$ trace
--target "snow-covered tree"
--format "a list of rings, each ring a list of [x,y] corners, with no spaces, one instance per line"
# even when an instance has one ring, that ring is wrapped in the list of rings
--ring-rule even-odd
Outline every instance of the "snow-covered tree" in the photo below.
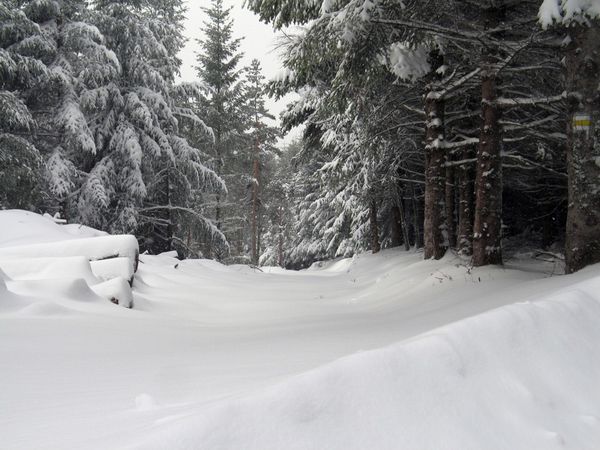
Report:
[[[97,152],[82,188],[78,208],[82,221],[115,232],[139,231],[143,247],[155,252],[172,249],[183,239],[177,237],[176,213],[194,216],[196,226],[202,227],[213,240],[224,243],[223,236],[212,223],[188,205],[195,191],[224,192],[225,188],[222,180],[203,164],[203,154],[180,136],[178,116],[190,117],[190,112],[177,106],[173,100],[174,80],[181,64],[176,55],[183,44],[182,30],[183,8],[181,1],[146,0],[125,2],[97,1],[92,19],[105,38],[106,46],[116,54],[121,67],[120,77],[115,82],[89,91],[83,98],[84,106],[97,109],[92,126]],[[210,135],[208,130],[197,117],[196,122]]]
[[[239,203],[245,197],[248,180],[247,172],[242,169],[248,166],[251,156],[247,151],[247,137],[245,133],[248,123],[244,108],[244,91],[242,75],[243,69],[239,66],[242,55],[239,51],[240,39],[233,38],[233,22],[230,16],[230,9],[224,7],[222,0],[212,0],[210,6],[201,8],[206,16],[202,29],[203,37],[198,40],[197,67],[198,75],[203,91],[195,110],[204,122],[213,130],[214,140],[209,146],[212,157],[212,166],[216,173],[224,179],[228,187],[228,199],[222,193],[215,196],[213,217],[217,227],[222,230],[230,243],[233,256],[244,252],[243,245],[243,234],[245,230],[245,214],[241,214]],[[215,247],[212,254],[220,260],[228,256],[227,249]]]
[[[28,104],[30,92],[40,81],[48,75],[46,64],[54,49],[46,42],[40,25],[27,16],[19,1],[7,1],[0,4],[0,180],[0,208],[12,207],[32,208],[39,187],[41,159],[39,149],[27,138],[37,128]]]
[[[568,110],[568,132],[567,158],[569,182],[568,207],[565,256],[568,272],[574,272],[590,264],[600,262],[600,128],[599,124],[600,120],[600,0],[544,0],[539,11],[539,18],[542,26],[546,28],[555,24],[563,28],[565,49],[566,91]]]
[[[267,111],[265,104],[265,84],[260,62],[254,59],[247,71],[246,82],[247,113],[251,123],[250,135],[252,144],[252,170],[251,181],[249,185],[250,201],[250,254],[252,263],[258,266],[260,253],[261,219],[263,213],[264,201],[262,193],[263,189],[264,173],[263,167],[279,152],[275,146],[279,133],[277,128],[270,124],[275,118]]]

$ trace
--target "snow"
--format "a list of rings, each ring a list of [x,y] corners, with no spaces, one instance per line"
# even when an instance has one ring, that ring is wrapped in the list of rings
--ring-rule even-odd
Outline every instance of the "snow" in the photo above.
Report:
[[[81,237],[86,237],[105,236],[108,234],[80,225],[59,225],[49,216],[44,216],[31,212],[20,210],[5,210],[0,212],[0,229],[3,233],[0,237],[0,248],[21,245],[61,241]]]
[[[53,242],[49,242],[37,244],[5,247],[0,246],[0,259],[17,258],[27,257],[32,258],[61,256],[59,257],[80,256],[84,256],[89,260],[100,260],[108,258],[124,257],[128,259],[131,267],[135,268],[138,249],[137,241],[134,236],[128,235],[116,235],[112,236],[102,236],[91,238],[84,238]]]
[[[539,22],[545,28],[552,25],[553,23],[568,24],[574,21],[585,23],[585,17],[595,19],[600,18],[600,0],[543,0],[542,4],[538,13]]]
[[[427,50],[424,46],[412,47],[408,44],[403,42],[399,42],[390,46],[387,53],[387,66],[392,73],[401,79],[405,80],[414,81],[430,72],[431,68],[428,59],[428,54]]]
[[[18,258],[0,259],[0,447],[24,449],[309,449],[421,448],[450,449],[592,449],[600,439],[600,279],[596,265],[570,276],[553,276],[554,264],[517,257],[504,267],[471,268],[453,254],[438,261],[423,261],[421,253],[387,250],[375,255],[368,254],[316,264],[309,270],[297,272],[274,268],[255,269],[239,265],[226,267],[212,260],[177,260],[173,254],[142,256],[133,284],[133,310],[112,305],[108,294],[131,295],[126,279],[117,277],[103,283],[90,284],[95,274],[85,257],[39,257],[29,269]]]

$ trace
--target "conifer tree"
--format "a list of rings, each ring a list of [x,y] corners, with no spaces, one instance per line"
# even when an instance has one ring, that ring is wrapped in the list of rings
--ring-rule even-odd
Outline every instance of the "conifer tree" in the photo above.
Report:
[[[107,47],[116,54],[121,66],[120,77],[113,83],[96,89],[86,97],[86,104],[97,107],[93,128],[97,151],[96,158],[83,185],[78,208],[84,222],[117,232],[139,231],[143,248],[156,252],[174,249],[176,242],[184,242],[177,234],[176,214],[191,215],[213,241],[224,243],[223,235],[213,226],[212,222],[189,206],[194,191],[224,192],[223,180],[203,164],[203,154],[180,136],[177,116],[190,116],[189,111],[180,109],[174,102],[174,79],[180,64],[176,54],[182,45],[182,2],[178,0],[169,1],[155,0],[116,2],[101,0],[96,3],[93,20],[105,37]],[[195,122],[202,126],[201,120],[195,117]]]
[[[250,186],[250,246],[251,262],[255,265],[259,264],[260,249],[261,219],[263,207],[263,198],[262,194],[263,186],[261,173],[268,159],[279,153],[275,146],[278,130],[274,127],[269,125],[268,121],[275,119],[267,110],[265,104],[265,88],[264,79],[259,61],[254,59],[247,71],[246,80],[246,92],[248,113],[252,127],[250,131],[252,143],[252,172]]]
[[[0,180],[0,208],[30,208],[34,205],[39,188],[42,158],[38,148],[27,137],[37,129],[29,105],[31,94],[37,83],[48,76],[47,64],[54,50],[46,40],[38,23],[29,18],[19,2],[9,0],[0,4]]]
[[[247,152],[247,137],[245,133],[248,118],[244,110],[244,89],[242,81],[242,70],[239,66],[242,54],[239,50],[241,39],[233,38],[233,22],[230,16],[230,9],[223,7],[223,0],[212,0],[210,6],[201,8],[207,17],[203,25],[203,38],[198,40],[197,69],[203,92],[194,112],[213,130],[214,140],[210,145],[213,170],[228,183],[229,203],[224,197],[223,193],[216,195],[214,201],[214,220],[218,229],[222,230],[232,245],[231,248],[234,253],[243,253],[243,237],[245,215],[240,215],[235,199],[239,200],[245,197],[248,176],[240,177],[240,166],[244,167],[244,160],[249,161],[251,156]],[[220,259],[226,258],[227,254],[223,249],[215,248],[214,256]]]

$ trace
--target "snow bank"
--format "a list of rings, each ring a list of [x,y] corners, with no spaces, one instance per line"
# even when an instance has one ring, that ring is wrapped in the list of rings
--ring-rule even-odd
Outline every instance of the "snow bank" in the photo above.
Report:
[[[5,274],[14,280],[45,280],[65,277],[74,279],[81,278],[91,285],[99,282],[92,272],[88,258],[81,256],[74,256],[58,258],[60,257],[0,259],[0,267]]]
[[[98,295],[114,303],[127,308],[131,308],[133,305],[133,296],[129,285],[127,281],[121,277],[117,277],[90,287]]]
[[[0,258],[4,259],[9,258],[21,258],[28,257],[32,258],[43,257],[59,257],[84,256],[90,260],[98,260],[121,257],[127,257],[134,271],[137,269],[138,245],[136,238],[131,235],[111,235],[97,237],[76,239],[54,242],[6,247],[0,248]]]
[[[0,238],[0,267],[2,280],[13,280],[8,286],[3,285],[0,301],[10,295],[13,300],[9,310],[32,310],[36,313],[63,312],[70,309],[54,304],[53,298],[76,301],[88,298],[102,299],[130,308],[133,302],[131,290],[127,282],[131,282],[138,263],[138,243],[133,235],[112,236],[77,224],[65,225],[52,217],[19,210],[0,211],[0,226],[3,232]],[[30,297],[25,301],[18,301],[18,294]]]
[[[134,275],[134,269],[129,258],[119,257],[109,259],[93,261],[90,262],[91,270],[95,276],[104,281],[119,277],[131,282]]]
[[[424,261],[420,253],[389,250],[324,264],[320,270],[294,271],[242,270],[203,260],[178,261],[173,255],[143,256],[133,286],[135,310],[112,306],[109,300],[120,289],[127,293],[125,279],[91,287],[81,279],[15,280],[0,274],[0,362],[7,370],[0,370],[0,447],[9,449],[92,450],[144,448],[179,449],[389,449],[590,449],[599,441],[598,424],[600,401],[598,393],[600,346],[598,306],[600,291],[597,266],[566,276],[555,276],[555,265],[535,260],[524,265],[518,258],[505,267],[467,268],[458,257]]]
[[[514,304],[446,326],[400,344],[347,357],[250,396],[221,403],[198,414],[161,427],[135,448],[152,449],[313,449],[528,449],[597,449],[600,435],[600,277],[566,290],[547,300]]]
[[[63,225],[59,224],[49,216],[36,214],[32,212],[21,210],[4,210],[0,212],[0,230],[2,230],[0,237],[0,247],[6,247],[39,243],[53,242],[84,237],[104,236],[108,234],[85,226],[72,224],[70,225]]]

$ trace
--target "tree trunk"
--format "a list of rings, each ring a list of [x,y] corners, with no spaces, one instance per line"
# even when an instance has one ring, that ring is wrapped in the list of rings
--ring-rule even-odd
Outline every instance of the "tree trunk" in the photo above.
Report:
[[[412,201],[413,205],[413,216],[414,238],[414,244],[417,249],[423,248],[423,236],[421,232],[420,224],[424,224],[423,212],[423,208],[421,207],[421,203],[417,197],[417,193],[413,187],[413,197]]]
[[[459,199],[458,212],[458,253],[464,255],[472,255],[473,212],[473,184],[472,167],[471,163],[465,163],[457,167],[457,174],[456,181],[458,185],[458,195]],[[463,149],[462,159],[467,160],[471,158],[472,152],[469,148]]]
[[[569,104],[568,142],[567,155],[568,183],[568,196],[569,200],[566,231],[566,272],[573,273],[588,265],[600,262],[600,124],[600,94],[598,90],[600,79],[600,28],[597,20],[590,25],[576,25],[570,29],[571,42],[567,48],[566,62],[567,74],[566,79]]]
[[[283,207],[279,207],[279,213],[278,217],[279,221],[278,232],[279,230],[278,243],[278,265],[283,268],[284,266],[284,251],[283,247],[284,243],[283,226]]]
[[[370,218],[371,240],[371,249],[373,254],[380,252],[379,232],[377,218],[377,208],[376,201],[372,199],[370,207]]]
[[[501,112],[496,102],[498,98],[496,73],[494,66],[497,60],[493,51],[487,47],[483,56],[481,101],[482,111],[482,120],[477,154],[475,187],[476,201],[473,240],[473,266],[481,266],[492,264],[502,264],[501,240],[502,184],[501,137],[500,116]],[[486,28],[494,28],[500,23],[501,11],[498,7],[490,7],[486,12]]]
[[[398,208],[400,216],[400,221],[403,238],[404,246],[405,250],[408,251],[410,250],[409,231],[409,226],[407,220],[405,208],[404,203],[402,196],[400,196],[398,200]]]
[[[403,242],[401,229],[402,227],[399,208],[398,206],[393,206],[391,209],[392,216],[391,225],[391,246],[396,247],[401,246]]]
[[[425,189],[423,234],[425,259],[440,259],[445,253],[447,246],[443,235],[444,219],[445,173],[445,150],[443,146],[444,140],[444,103],[442,99],[434,95],[433,88],[431,85],[425,99],[424,107],[426,118],[425,161]],[[441,66],[443,62],[442,56],[435,49],[430,55],[433,76],[437,77],[435,69]]]
[[[259,153],[260,145],[259,147],[258,137],[256,137],[255,146],[255,152],[253,164],[252,202],[251,217],[251,256],[252,264],[258,265],[259,251],[259,238],[258,234],[259,230],[258,228],[259,200],[260,169]]]
[[[455,217],[455,168],[449,165],[446,167],[445,178],[445,205],[446,225],[447,241],[449,248],[456,248],[456,229],[454,217]],[[447,155],[447,162],[451,161],[450,155]]]

